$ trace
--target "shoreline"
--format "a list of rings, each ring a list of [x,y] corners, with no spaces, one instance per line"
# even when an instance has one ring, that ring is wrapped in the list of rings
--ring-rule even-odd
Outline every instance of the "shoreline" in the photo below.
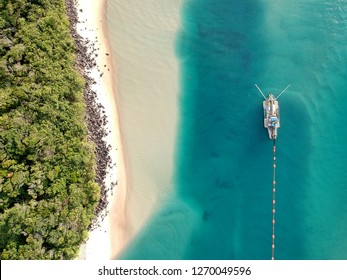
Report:
[[[107,118],[106,128],[108,132],[104,139],[108,146],[111,163],[117,163],[117,167],[108,171],[105,180],[105,199],[104,210],[89,233],[89,238],[80,250],[80,259],[113,259],[118,257],[138,235],[160,205],[166,201],[168,193],[172,190],[172,181],[177,123],[178,75],[178,61],[174,53],[175,36],[179,27],[179,8],[182,0],[169,1],[163,6],[148,8],[154,14],[149,18],[143,13],[131,13],[137,5],[136,0],[122,4],[121,10],[114,12],[118,7],[114,1],[107,4],[107,0],[94,2],[85,0],[68,0],[76,4],[77,20],[76,30],[86,41],[87,51],[94,62],[87,76],[92,79],[91,88],[95,92],[96,100],[102,104],[102,112]],[[117,185],[113,194],[112,175],[117,178]],[[136,33],[129,36],[124,27],[125,25]],[[157,53],[157,42],[150,39],[157,38],[162,46]],[[174,18],[167,23],[167,17]],[[123,9],[129,9],[128,15]],[[122,122],[118,121],[120,115]]]
[[[107,23],[107,0],[103,0],[103,4],[100,4],[101,10],[102,21],[98,28],[99,28],[100,38],[102,38],[102,44],[109,55],[107,60],[109,67],[108,75],[103,76],[103,79],[107,80],[106,84],[109,86],[109,99],[112,100],[112,112],[114,116],[112,118],[111,125],[114,129],[113,133],[115,138],[111,143],[117,143],[116,161],[117,165],[117,187],[109,207],[109,229],[110,245],[109,243],[110,251],[110,259],[114,259],[126,244],[125,230],[120,232],[115,229],[120,228],[124,229],[126,224],[127,177],[127,165],[121,130],[119,111],[119,103],[117,102],[116,79],[115,64],[112,58],[112,52],[107,31],[108,30]]]
[[[110,230],[113,226],[110,211],[113,206],[116,197],[119,197],[119,189],[125,189],[125,170],[122,152],[122,142],[119,129],[118,112],[116,101],[115,88],[112,75],[113,69],[107,37],[105,19],[106,1],[67,0],[66,4],[71,24],[71,32],[76,42],[77,65],[86,80],[86,86],[84,97],[87,105],[86,116],[89,140],[95,143],[97,168],[96,169],[96,181],[101,189],[101,197],[100,202],[95,212],[95,218],[90,227],[88,240],[81,247],[78,259],[108,259],[112,257],[111,251],[113,240]]]
[[[153,216],[167,200],[173,189],[173,175],[175,164],[175,152],[177,136],[178,118],[179,80],[179,61],[175,54],[176,35],[180,28],[180,11],[182,4],[182,0],[165,1],[159,5],[152,1],[146,0],[140,3],[135,0],[109,1],[107,8],[107,19],[109,42],[113,55],[112,59],[117,76],[117,93],[116,97],[121,119],[120,126],[125,151],[126,187],[119,189],[112,213],[113,226],[111,230],[113,239],[113,256],[118,258],[141,234]]]

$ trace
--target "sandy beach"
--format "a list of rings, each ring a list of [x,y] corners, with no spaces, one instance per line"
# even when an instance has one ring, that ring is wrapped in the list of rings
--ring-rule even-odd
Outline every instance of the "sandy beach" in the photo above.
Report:
[[[105,181],[106,193],[108,205],[99,218],[98,226],[92,229],[86,244],[82,245],[79,259],[111,259],[111,238],[110,231],[112,218],[109,213],[116,197],[122,194],[121,190],[125,188],[124,163],[122,155],[122,148],[119,126],[118,111],[115,98],[113,69],[111,59],[111,55],[107,39],[105,15],[106,1],[79,0],[76,7],[78,14],[79,23],[77,24],[76,29],[81,36],[89,41],[89,51],[97,64],[91,71],[89,75],[95,82],[90,88],[96,92],[97,100],[103,107],[104,113],[107,119],[106,131],[109,133],[104,139],[110,148],[109,153],[112,164],[108,169]],[[119,200],[124,202],[124,199]]]
[[[147,0],[140,3],[136,1],[106,1],[79,0],[76,8],[78,13],[79,21],[76,28],[80,35],[90,41],[90,49],[97,63],[90,75],[96,82],[91,88],[96,92],[98,101],[103,105],[108,122],[107,127],[108,134],[105,140],[111,147],[110,152],[112,163],[117,165],[110,170],[105,181],[107,190],[112,188],[112,182],[118,181],[116,187],[107,194],[107,201],[106,216],[101,215],[98,227],[91,230],[88,241],[81,247],[80,259],[105,259],[116,258],[138,234],[156,210],[165,200],[172,187],[176,133],[178,119],[177,115],[178,85],[178,63],[175,53],[175,37],[179,29],[179,13],[182,0],[166,1],[159,5]]]

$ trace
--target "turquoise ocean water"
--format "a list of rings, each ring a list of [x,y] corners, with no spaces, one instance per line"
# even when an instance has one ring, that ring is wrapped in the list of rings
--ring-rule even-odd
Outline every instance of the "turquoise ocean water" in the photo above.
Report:
[[[121,257],[125,259],[271,259],[271,247],[272,143],[263,127],[262,98],[253,85],[258,83],[266,93],[272,91],[276,96],[288,83],[293,86],[280,98],[281,114],[281,125],[277,142],[277,164],[276,259],[347,259],[347,93],[347,0],[330,0],[326,1],[302,0],[279,1],[275,0],[252,1],[220,0],[185,0],[181,14],[181,29],[178,34],[175,48],[180,64],[180,122],[177,141],[174,191]]]

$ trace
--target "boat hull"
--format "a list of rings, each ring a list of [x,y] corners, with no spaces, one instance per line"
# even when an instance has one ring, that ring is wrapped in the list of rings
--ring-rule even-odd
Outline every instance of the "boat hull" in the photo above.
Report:
[[[274,98],[272,94],[269,94],[269,96],[264,102],[263,100],[264,120],[264,127],[268,130],[268,134],[270,139],[276,139],[277,137],[278,132],[277,131],[280,126],[279,108],[278,101]]]

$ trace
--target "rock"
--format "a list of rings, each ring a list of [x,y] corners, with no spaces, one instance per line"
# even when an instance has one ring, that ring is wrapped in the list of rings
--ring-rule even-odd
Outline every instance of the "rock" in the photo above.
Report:
[[[66,0],[66,7],[70,22],[70,32],[75,41],[76,47],[76,57],[75,66],[83,76],[86,82],[86,85],[84,91],[84,98],[86,105],[86,113],[85,120],[87,124],[88,132],[88,139],[94,142],[95,146],[95,150],[96,172],[95,181],[100,187],[100,199],[98,205],[95,210],[95,217],[90,226],[89,225],[89,230],[97,228],[100,222],[100,217],[104,217],[107,205],[108,205],[107,196],[107,191],[105,183],[106,174],[112,163],[109,153],[110,149],[104,138],[107,134],[105,127],[107,120],[103,106],[97,102],[97,96],[96,92],[92,91],[91,86],[97,83],[90,75],[93,68],[98,66],[94,58],[98,56],[95,43],[85,39],[79,35],[76,29],[76,25],[78,22],[78,16],[76,7],[76,0]],[[102,77],[103,73],[99,75]]]

